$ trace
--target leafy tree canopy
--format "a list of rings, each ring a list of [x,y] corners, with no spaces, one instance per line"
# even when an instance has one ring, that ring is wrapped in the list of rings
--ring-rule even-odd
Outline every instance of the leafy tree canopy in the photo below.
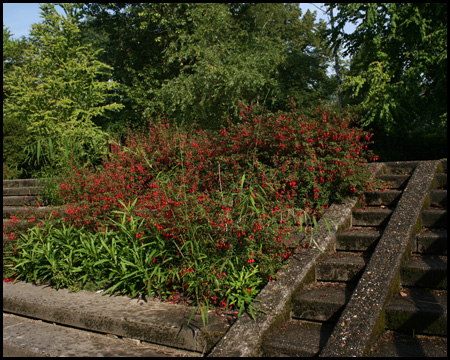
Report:
[[[116,85],[113,81],[99,81],[99,76],[106,76],[110,70],[109,66],[97,60],[99,50],[94,50],[91,45],[82,45],[80,31],[78,27],[81,17],[76,5],[61,4],[66,16],[59,15],[53,4],[41,4],[42,22],[32,26],[29,46],[23,51],[23,64],[16,66],[4,77],[4,85],[8,94],[4,102],[4,116],[26,125],[28,134],[26,152],[28,162],[42,171],[47,166],[61,169],[72,157],[80,161],[92,160],[102,152],[106,139],[106,134],[95,125],[94,120],[107,115],[106,111],[117,111],[123,106],[108,100]]]
[[[446,132],[447,120],[447,5],[443,3],[341,3],[327,5],[329,9],[338,9],[335,20],[337,24],[332,34],[332,40],[335,45],[346,47],[346,54],[352,56],[350,72],[345,78],[344,86],[351,99],[350,103],[356,105],[363,118],[363,124],[369,124],[389,135],[402,136],[411,131],[432,132]],[[347,34],[342,31],[348,21],[358,26],[353,33]]]
[[[290,96],[295,97],[299,105],[310,106],[319,104],[319,98],[327,98],[336,88],[326,74],[329,51],[325,45],[324,36],[326,26],[324,22],[315,23],[315,15],[309,12],[303,15],[297,4],[266,3],[132,3],[103,3],[99,4],[87,4],[82,8],[88,19],[82,26],[90,31],[98,46],[105,49],[102,60],[114,68],[112,78],[122,84],[126,108],[123,113],[128,123],[141,121],[150,116],[156,116],[162,113],[181,122],[198,122],[205,126],[218,126],[219,119],[230,114],[230,110],[240,102],[251,103],[264,103],[268,108],[279,109],[285,107]]]

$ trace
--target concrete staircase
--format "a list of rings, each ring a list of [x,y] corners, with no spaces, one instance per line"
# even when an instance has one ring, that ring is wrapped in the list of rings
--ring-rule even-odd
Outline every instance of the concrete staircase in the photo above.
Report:
[[[52,207],[46,206],[36,206],[35,204],[40,202],[42,203],[41,197],[43,185],[36,179],[22,179],[18,180],[3,180],[3,224],[9,224],[11,216],[16,215],[18,216],[20,222],[24,223],[23,218],[27,215],[29,216],[32,212],[47,213],[52,210]]]
[[[367,206],[358,206],[352,210],[352,226],[337,235],[336,244],[336,251],[330,254],[316,265],[315,280],[309,284],[305,284],[305,288],[295,294],[292,300],[292,318],[263,344],[263,356],[317,356],[328,339],[353,291],[369,260],[411,175],[413,169],[410,165],[402,168],[387,167],[385,171],[389,174],[378,175],[378,178],[392,182],[392,190],[370,194],[367,200]],[[398,174],[396,170],[401,170],[402,174]]]
[[[4,356],[287,356],[446,356],[447,342],[447,283],[446,276],[447,264],[446,196],[447,162],[443,161],[382,163],[371,166],[376,176],[393,184],[391,190],[369,194],[364,204],[353,198],[342,204],[333,204],[324,216],[329,221],[320,220],[315,238],[316,246],[297,252],[277,280],[267,284],[255,300],[261,310],[254,321],[246,311],[237,321],[229,314],[209,313],[209,325],[203,326],[201,316],[197,314],[187,323],[193,309],[189,306],[138,300],[83,291],[76,293],[23,283],[3,283]]]
[[[421,231],[413,237],[411,255],[400,269],[400,276],[401,290],[392,297],[385,307],[385,331],[382,336],[370,349],[369,356],[446,356],[443,351],[447,346],[447,172],[446,163],[442,163],[441,172],[435,174],[431,190],[424,208],[421,213]]]
[[[259,297],[261,308],[266,311],[253,324],[244,316],[237,320],[226,335],[211,352],[211,356],[446,356],[447,342],[446,217],[446,160],[439,162],[409,162],[385,163],[373,169],[377,177],[393,183],[391,190],[369,194],[364,205],[354,200],[336,207],[324,215],[336,223],[329,240],[321,242],[326,254],[313,256],[298,256],[281,275],[277,285],[267,284],[278,293],[285,306],[277,304],[275,298],[263,290]],[[327,235],[325,231],[318,236],[324,239]],[[335,211],[340,212],[342,216],[336,216]]]

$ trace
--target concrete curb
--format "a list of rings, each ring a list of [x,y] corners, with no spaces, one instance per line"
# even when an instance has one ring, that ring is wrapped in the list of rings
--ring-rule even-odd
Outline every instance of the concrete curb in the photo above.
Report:
[[[209,313],[209,324],[204,328],[200,315],[194,315],[190,323],[188,323],[193,308],[186,306],[153,301],[146,302],[124,296],[103,296],[99,293],[84,291],[71,293],[66,289],[56,290],[48,286],[41,285],[37,286],[26,282],[9,283],[3,282],[3,311],[72,327],[110,334],[201,353],[207,353],[225,333],[229,326],[227,319],[213,313]]]
[[[3,313],[3,357],[129,357],[200,357],[201,353],[175,349],[143,342],[134,339],[122,338],[112,335],[107,335],[54,324],[15,315]]]
[[[408,250],[412,243],[413,234],[420,220],[420,214],[430,190],[435,172],[439,162],[435,161],[420,162],[412,175],[396,208],[349,302],[340,317],[334,330],[320,355],[321,356],[364,356],[369,349],[370,343],[379,336],[384,329],[384,306],[395,291],[399,290],[399,275],[401,266],[409,254]]]

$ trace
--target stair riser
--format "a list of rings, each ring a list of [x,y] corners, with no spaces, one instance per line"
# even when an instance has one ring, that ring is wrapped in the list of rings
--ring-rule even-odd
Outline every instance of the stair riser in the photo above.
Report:
[[[338,235],[336,241],[336,250],[341,251],[354,251],[371,252],[375,248],[376,244],[379,239],[379,234],[368,234],[364,232],[354,231]]]
[[[5,197],[4,195],[3,200],[3,206],[20,206],[33,205],[40,200],[38,196],[9,196]]]
[[[417,166],[420,163],[417,161],[406,161],[402,162],[387,162],[383,164],[385,164],[385,168],[383,173],[389,175],[400,175],[411,174]]]
[[[316,269],[316,281],[329,281],[333,282],[337,281],[342,282],[356,282],[362,273],[364,269],[364,264],[327,264],[321,263]]]
[[[400,190],[405,188],[410,177],[409,175],[379,175],[381,176],[376,176],[381,180],[392,184],[389,189],[396,189]]]
[[[445,173],[439,173],[435,175],[433,182],[433,188],[438,189],[446,189],[447,187],[447,174]]]
[[[430,194],[430,202],[432,203],[436,203],[446,207],[447,205],[447,190],[432,190]]]
[[[372,193],[366,194],[365,201],[368,206],[379,206],[383,205],[388,206],[395,206],[395,205],[398,201],[401,195],[401,191],[397,190],[392,190],[390,191],[377,191]]]
[[[312,301],[293,301],[292,306],[293,317],[298,318],[303,320],[307,320],[327,322],[336,322],[338,319],[345,305],[345,300],[343,299],[341,303],[332,302],[326,303],[322,302],[320,303]]]
[[[356,210],[352,212],[352,226],[373,226],[377,227],[386,225],[392,213],[392,211],[388,209],[365,209],[361,210]]]
[[[325,343],[331,333],[332,327],[326,323],[322,324],[313,322],[291,320],[285,328],[281,337],[277,337],[270,339],[263,344],[262,348],[263,356],[268,357],[312,357],[317,355]]]
[[[40,195],[42,191],[42,188],[38,187],[25,187],[21,188],[3,188],[3,195],[4,197],[11,196],[31,196]]]
[[[400,272],[400,281],[403,286],[410,286],[426,288],[435,289],[447,289],[447,270],[441,269],[428,270],[415,268],[404,266]]]
[[[376,246],[378,239],[362,238],[361,239],[355,238],[351,238],[349,239],[340,239],[336,243],[336,250],[341,251],[355,251],[368,252],[372,252]]]
[[[406,311],[400,311],[396,310],[394,311],[387,309],[386,312],[386,329],[410,333],[436,335],[447,336],[447,317],[442,313],[414,313]]]
[[[447,226],[447,211],[445,210],[439,210],[433,209],[431,210],[424,210],[422,213],[422,226],[426,227],[441,228],[446,228]]]
[[[428,254],[447,255],[447,236],[442,236],[430,234],[422,234],[417,237],[417,249],[414,249],[414,251],[423,254]]]
[[[25,215],[29,215],[35,212],[36,211],[42,214],[46,214],[51,212],[54,209],[50,208],[42,207],[38,208],[34,207],[14,207],[10,208],[3,208],[3,219],[8,219],[13,215],[19,215],[17,216],[22,217]]]
[[[9,188],[26,187],[33,187],[42,186],[39,180],[35,179],[16,179],[14,180],[3,180],[3,189]]]

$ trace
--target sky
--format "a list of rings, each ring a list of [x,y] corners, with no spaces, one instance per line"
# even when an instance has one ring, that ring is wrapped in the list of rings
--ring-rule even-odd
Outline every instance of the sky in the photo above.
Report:
[[[13,38],[17,39],[23,36],[29,36],[29,32],[33,23],[41,22],[40,14],[39,3],[3,3],[3,23],[9,30]],[[327,16],[321,11],[317,7],[325,8],[323,3],[301,3],[300,6],[304,14],[308,10],[317,11],[317,19],[321,18],[327,21]],[[346,30],[350,30],[350,28],[346,28]]]

